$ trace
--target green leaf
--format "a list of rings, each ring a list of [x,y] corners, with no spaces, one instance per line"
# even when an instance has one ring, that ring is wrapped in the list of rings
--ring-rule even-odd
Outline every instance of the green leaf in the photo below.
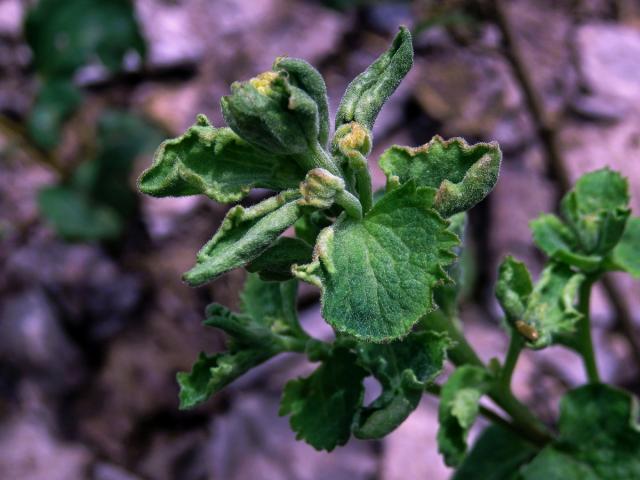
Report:
[[[445,463],[449,466],[457,466],[462,462],[467,448],[466,439],[469,431],[479,413],[479,400],[491,387],[491,377],[486,369],[470,365],[465,365],[455,370],[444,385],[441,392],[439,410],[439,419],[440,427],[438,431],[437,438],[440,453],[444,456]]]
[[[562,341],[575,331],[576,324],[583,315],[575,308],[575,301],[580,287],[585,278],[583,274],[574,273],[568,266],[558,263],[551,263],[543,271],[534,288],[529,273],[524,264],[511,257],[507,257],[500,268],[498,281],[496,285],[496,295],[505,313],[510,326],[527,339],[527,345],[532,348],[542,348]]]
[[[620,241],[612,251],[611,259],[616,269],[625,271],[637,278],[640,278],[640,253],[638,249],[640,245],[640,218],[636,217],[632,217],[628,221],[623,235]]]
[[[119,236],[123,227],[122,222],[117,212],[107,206],[97,204],[81,192],[71,187],[62,185],[42,188],[38,195],[38,204],[41,214],[51,223],[58,235],[67,240],[74,241],[94,241],[114,239]]]
[[[537,449],[507,428],[496,424],[486,428],[477,440],[454,475],[452,480],[517,480],[519,469],[531,459],[536,453]]]
[[[638,405],[636,399],[626,392],[601,384],[590,384],[569,392],[561,401],[560,408],[559,437],[521,471],[523,480],[612,480],[640,478],[640,426],[638,422]]]
[[[602,256],[588,255],[578,253],[579,249],[578,241],[575,235],[571,229],[563,223],[561,219],[552,214],[543,214],[536,219],[529,223],[532,230],[534,242],[545,254],[551,258],[575,267],[587,272],[595,271],[601,267],[602,261]]]
[[[184,274],[183,279],[191,285],[199,285],[207,282],[230,270],[243,266],[254,260],[270,246],[285,230],[295,223],[302,214],[302,208],[299,204],[300,194],[293,190],[288,190],[261,202],[256,205],[246,209],[238,205],[229,210],[218,230],[213,237],[198,253],[196,266]]]
[[[304,440],[318,450],[332,451],[336,446],[345,444],[349,439],[352,421],[363,399],[364,389],[362,382],[367,373],[357,363],[357,356],[347,350],[338,348],[308,377],[290,381],[286,384],[281,402],[280,415],[291,415],[290,422],[292,428],[297,434],[296,438]]]
[[[181,136],[162,143],[155,154],[152,166],[140,175],[139,188],[143,193],[158,197],[203,194],[220,203],[228,203],[238,201],[247,195],[252,188],[265,188],[279,191],[296,187],[304,177],[304,173],[291,157],[274,155],[249,144],[240,138],[228,128],[217,129],[212,126],[204,115],[199,115],[196,123]]]
[[[318,107],[313,98],[304,91],[289,82],[287,73],[268,71],[246,82],[236,82],[231,85],[232,94],[221,99],[222,112],[225,120],[231,129],[246,141],[270,152],[281,155],[304,155],[318,143],[319,129]]]
[[[287,73],[289,82],[303,90],[313,99],[317,106],[319,126],[318,127],[318,141],[322,147],[326,147],[329,137],[329,126],[327,89],[322,75],[312,66],[305,60],[287,57],[278,57],[274,63],[273,68],[274,71],[283,71]]]
[[[360,362],[381,384],[382,392],[372,403],[359,411],[354,424],[353,432],[356,437],[366,439],[375,439],[384,437],[400,425],[418,405],[425,389],[442,371],[446,357],[446,352],[450,344],[448,337],[438,333],[427,331],[413,334],[400,341],[384,344],[360,344],[358,351]]]
[[[371,131],[379,112],[386,101],[391,96],[413,65],[413,49],[411,35],[407,27],[400,27],[400,31],[394,39],[389,49],[384,53],[363,72],[352,81],[347,88],[339,106],[336,118],[336,129],[345,124],[355,121],[365,126]]]
[[[609,169],[605,168],[587,174],[581,177],[573,188],[563,199],[561,203],[561,210],[571,229],[575,232],[582,250],[587,254],[605,254],[615,247],[623,234],[630,211],[629,206],[628,182],[620,174]]]
[[[250,272],[258,272],[262,280],[280,281],[287,280],[293,277],[291,269],[294,264],[304,264],[311,261],[313,249],[307,242],[298,238],[284,237],[280,237],[256,259],[246,265],[246,269]]]
[[[446,270],[452,281],[452,282],[436,286],[434,293],[434,300],[440,311],[447,318],[452,319],[458,317],[458,303],[461,292],[468,287],[465,283],[464,255],[462,242],[466,226],[467,212],[461,212],[452,216],[448,219],[450,223],[448,229],[460,239],[460,245],[454,248],[457,259],[448,266]]]
[[[78,68],[98,59],[109,70],[113,72],[120,70],[125,56],[130,52],[136,52],[144,58],[146,48],[135,18],[133,6],[129,0],[41,0],[28,12],[24,30],[26,39],[33,53],[33,60],[37,72],[48,78],[58,77],[70,78]]]
[[[494,187],[499,175],[502,154],[496,142],[468,145],[464,139],[457,137],[446,141],[437,134],[429,143],[417,148],[393,146],[384,152],[379,161],[380,167],[386,175],[388,188],[393,188],[412,179],[421,187],[429,187],[436,190],[436,209],[444,216],[449,216],[455,213],[468,210],[487,196]]]
[[[242,314],[237,314],[218,304],[213,304],[208,307],[205,325],[222,329],[229,335],[228,350],[220,354],[208,355],[201,353],[191,372],[179,372],[177,378],[180,388],[180,409],[191,408],[203,402],[249,370],[288,348],[287,338],[305,337],[298,323],[295,306],[296,292],[296,281],[280,283],[263,282],[256,276],[250,275],[241,294]]]
[[[34,104],[27,120],[27,127],[29,135],[39,147],[48,150],[58,145],[63,124],[78,106],[82,99],[82,94],[71,82],[60,80],[53,80],[44,84],[38,93]]]
[[[524,263],[517,260],[511,256],[507,256],[500,266],[496,286],[496,296],[509,319],[510,322],[514,322],[524,317],[530,296],[533,290],[533,283],[529,272]]]
[[[314,261],[310,264],[294,268],[294,275],[322,288],[322,313],[325,320],[337,330],[367,341],[382,342],[405,336],[421,316],[434,308],[433,293],[434,286],[449,280],[443,268],[455,258],[451,250],[457,243],[457,237],[447,230],[447,223],[432,208],[433,197],[430,192],[416,188],[413,181],[387,194],[360,221],[343,216],[331,227],[325,228],[318,238],[314,252]]]

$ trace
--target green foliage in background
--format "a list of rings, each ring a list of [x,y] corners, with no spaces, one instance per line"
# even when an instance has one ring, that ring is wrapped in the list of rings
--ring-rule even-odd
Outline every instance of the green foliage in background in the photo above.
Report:
[[[179,373],[181,408],[191,408],[208,399],[248,370],[284,352],[302,353],[318,366],[308,375],[286,383],[279,413],[288,416],[296,436],[319,450],[333,450],[351,438],[380,439],[394,430],[416,409],[424,392],[440,395],[438,445],[446,463],[457,468],[455,479],[637,478],[640,450],[635,401],[629,394],[600,383],[592,345],[588,305],[592,285],[607,271],[621,270],[637,275],[640,269],[634,249],[640,234],[640,220],[630,216],[626,179],[606,168],[583,176],[562,202],[562,218],[545,214],[531,224],[536,243],[550,259],[535,283],[524,264],[508,256],[501,266],[495,292],[503,309],[510,345],[503,360],[484,365],[460,331],[457,304],[464,279],[460,259],[467,212],[490,193],[500,175],[501,151],[495,142],[470,145],[461,138],[446,140],[437,136],[421,147],[390,146],[378,161],[388,180],[384,191],[373,195],[369,167],[373,125],[380,110],[411,67],[413,50],[410,33],[402,27],[387,51],[349,85],[339,106],[333,136],[329,130],[326,88],[319,72],[301,59],[277,58],[271,70],[245,82],[235,82],[221,104],[228,127],[216,128],[203,116],[182,136],[162,142],[151,165],[139,178],[140,191],[157,197],[202,194],[220,203],[236,203],[256,188],[269,188],[274,194],[252,206],[233,205],[217,230],[197,255],[194,267],[183,276],[193,286],[205,284],[238,267],[250,271],[237,313],[215,304],[208,308],[205,325],[225,330],[229,340],[225,351],[211,355],[202,353],[191,371]],[[511,391],[511,378],[522,349],[543,349],[551,345],[564,345],[582,356],[590,383],[565,394],[557,433],[541,422]],[[336,337],[328,342],[310,336],[298,320],[295,292],[300,280],[320,289],[323,319],[332,327]],[[468,449],[468,435],[480,413],[493,422]],[[378,381],[382,391],[372,402],[364,401],[364,381],[368,376]],[[444,383],[437,383],[448,358],[457,367]],[[488,397],[503,411],[499,414],[481,402]]]

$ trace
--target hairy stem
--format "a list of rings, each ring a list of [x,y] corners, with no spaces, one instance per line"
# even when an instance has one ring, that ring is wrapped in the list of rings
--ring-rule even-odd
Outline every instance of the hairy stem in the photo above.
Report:
[[[304,159],[306,169],[310,170],[314,168],[322,168],[337,176],[341,177],[344,175],[335,163],[331,156],[317,143],[311,147],[310,155]]]
[[[358,198],[349,192],[344,190],[337,192],[335,199],[336,203],[342,207],[348,215],[356,219],[361,219],[363,215],[363,211],[364,207],[358,199]]]
[[[595,279],[589,276],[580,287],[578,308],[583,316],[577,326],[576,337],[578,341],[579,352],[582,356],[585,369],[589,382],[596,383],[600,381],[600,378],[595,358],[592,337],[590,317],[590,298],[593,284]]]
[[[352,161],[353,164],[357,164],[354,168],[356,179],[357,193],[363,208],[363,214],[370,210],[373,204],[373,198],[372,181],[368,166],[368,161],[361,153],[354,151],[351,155],[358,155],[358,161]]]

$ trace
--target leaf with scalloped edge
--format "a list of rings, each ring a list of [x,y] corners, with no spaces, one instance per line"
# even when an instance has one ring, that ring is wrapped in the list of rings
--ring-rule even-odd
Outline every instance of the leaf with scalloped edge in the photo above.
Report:
[[[425,331],[412,334],[401,340],[385,344],[367,344],[361,343],[358,347],[359,361],[381,384],[382,392],[371,404],[360,409],[354,422],[353,432],[356,437],[366,439],[375,439],[384,437],[400,425],[418,405],[426,386],[433,382],[442,371],[446,357],[446,352],[451,343],[447,336],[436,332]]]
[[[455,259],[451,249],[458,244],[457,236],[447,230],[447,224],[433,208],[433,193],[424,189],[417,189],[414,182],[410,182],[388,193],[359,221],[342,215],[334,225],[323,230],[318,237],[314,252],[314,261],[310,264],[294,267],[294,274],[299,278],[322,288],[322,314],[325,320],[338,331],[366,341],[383,342],[405,336],[421,316],[434,308],[433,290],[436,285],[449,280],[444,268]]]
[[[357,356],[348,350],[337,348],[310,376],[289,381],[285,387],[279,412],[280,416],[291,415],[290,422],[291,428],[297,433],[296,438],[304,440],[318,450],[332,451],[336,446],[345,444],[349,438],[353,419],[363,399],[364,389],[362,381],[366,375],[366,371],[357,364]]]
[[[439,415],[438,415],[440,427],[438,431],[437,438],[440,453],[443,455],[445,463],[450,466],[456,466],[461,463],[465,455],[467,447],[466,440],[469,431],[479,413],[479,399],[491,389],[492,380],[490,374],[486,369],[470,365],[463,365],[454,371],[442,388],[440,396]]]
[[[445,217],[471,208],[487,196],[494,187],[499,175],[502,155],[497,142],[468,145],[464,139],[456,137],[446,141],[437,134],[427,144],[416,148],[397,146],[392,146],[383,153],[379,161],[379,165],[387,177],[387,188],[393,188],[412,179],[416,181],[418,186],[431,188],[436,191],[435,208]]]
[[[619,242],[613,250],[611,255],[611,259],[615,269],[623,270],[635,277],[640,279],[640,254],[639,250],[640,244],[640,217],[631,217],[627,222],[625,230],[622,237]]]
[[[281,342],[284,337],[306,337],[298,322],[296,311],[296,303],[297,281],[291,281],[279,283],[263,282],[255,275],[249,275],[241,294],[242,313],[235,313],[218,304],[212,304],[207,307],[205,325],[221,329],[226,332],[229,338],[226,352],[210,355],[201,353],[191,372],[179,372],[177,378],[180,388],[180,409],[191,408],[203,402],[243,374],[277,354],[287,350],[286,343]]]
[[[640,478],[640,426],[638,422],[638,404],[636,398],[624,391],[602,384],[590,384],[571,391],[564,396],[560,404],[559,436],[553,443],[544,448],[538,456],[521,470],[522,480],[615,480]]]
[[[244,141],[229,128],[214,128],[204,115],[198,115],[196,123],[187,130],[182,136],[163,142],[156,152],[152,166],[141,175],[139,181],[139,190],[146,194],[159,197],[203,194],[220,203],[228,203],[238,201],[247,195],[252,188],[265,188],[279,191],[296,187],[304,177],[304,172],[291,157],[269,153]]]
[[[197,262],[194,267],[183,275],[184,280],[191,285],[199,285],[207,282],[230,270],[243,266],[254,260],[263,252],[288,228],[296,222],[303,212],[303,208],[299,203],[300,195],[298,191],[288,190],[261,202],[249,208],[245,208],[239,205],[229,210],[218,230],[212,238],[200,251],[197,255]]]

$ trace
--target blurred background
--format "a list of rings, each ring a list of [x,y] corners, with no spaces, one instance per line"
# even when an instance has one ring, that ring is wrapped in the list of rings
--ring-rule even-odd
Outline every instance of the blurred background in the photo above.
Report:
[[[466,333],[485,361],[507,351],[493,288],[497,264],[506,253],[514,254],[539,273],[543,259],[533,247],[527,223],[541,212],[556,210],[558,199],[580,174],[608,164],[630,178],[634,214],[640,214],[640,3],[636,0],[389,1],[345,0],[305,1],[281,0],[0,0],[0,479],[22,480],[379,479],[446,479],[450,475],[436,451],[436,402],[425,397],[417,411],[394,433],[380,442],[352,441],[328,455],[296,441],[284,418],[277,417],[280,390],[287,379],[309,372],[310,366],[295,356],[279,358],[254,371],[195,411],[178,412],[176,371],[189,369],[199,351],[217,352],[225,346],[222,334],[200,326],[205,306],[213,300],[234,308],[245,274],[236,270],[207,286],[194,290],[181,283],[180,275],[192,265],[197,250],[214,232],[226,209],[204,198],[150,199],[136,194],[135,181],[162,139],[181,134],[201,111],[220,127],[219,98],[229,92],[229,84],[269,69],[274,57],[285,54],[307,59],[326,76],[333,113],[348,82],[386,48],[401,23],[414,31],[416,65],[379,116],[371,162],[377,187],[385,182],[375,163],[381,151],[392,144],[421,145],[435,134],[464,137],[469,141],[498,140],[505,155],[502,174],[494,192],[470,213],[463,318]],[[625,277],[610,276],[593,297],[596,348],[603,379],[640,393],[640,287]],[[555,417],[559,395],[585,380],[580,360],[570,352],[553,348],[521,357],[515,380],[515,392],[547,422]],[[302,324],[313,333],[326,333],[313,287],[301,289]]]

